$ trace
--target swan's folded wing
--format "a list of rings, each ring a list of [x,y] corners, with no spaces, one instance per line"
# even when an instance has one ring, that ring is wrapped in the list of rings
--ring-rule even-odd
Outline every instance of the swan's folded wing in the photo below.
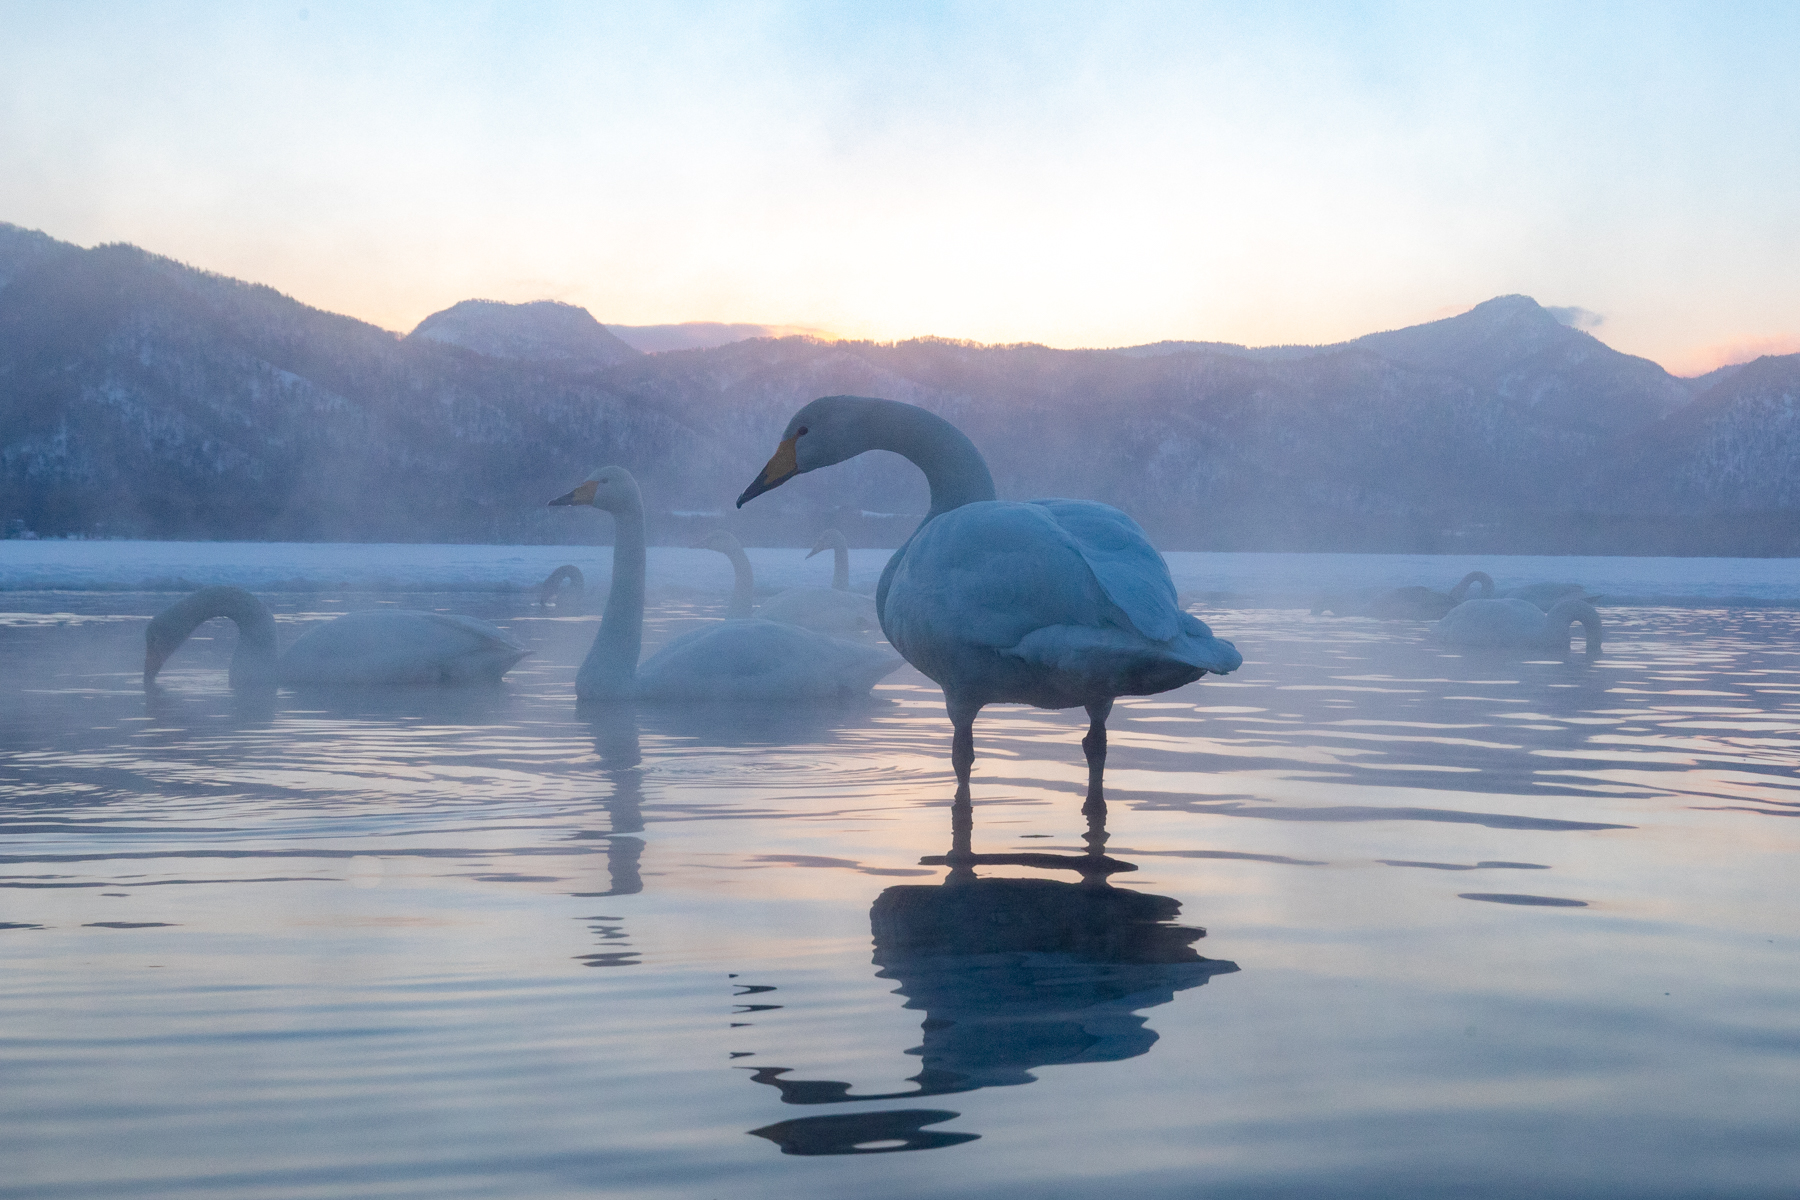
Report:
[[[527,650],[491,624],[464,616],[403,610],[351,613],[305,633],[281,658],[281,673],[286,682],[355,685],[452,682],[457,683],[500,678]]]
[[[1042,505],[1012,502],[983,502],[954,509],[923,526],[904,552],[890,587],[884,621],[896,647],[913,640],[927,645],[946,639],[999,649],[1010,648],[1036,629],[1057,625],[1104,625],[1107,598],[1074,542]]]
[[[901,660],[889,651],[789,625],[757,619],[717,622],[678,637],[644,661],[638,669],[638,695],[648,699],[737,700],[794,700],[827,699],[865,694],[881,678],[899,667]]]
[[[1167,564],[1134,520],[1114,507],[1090,501],[1051,499],[1031,502],[1047,512],[1088,565],[1108,597],[1143,635],[1156,641],[1167,641],[1177,636],[1181,609]]]
[[[1064,625],[1042,628],[1023,638],[1017,646],[1001,652],[1067,676],[1084,678],[1097,691],[1117,695],[1155,694],[1192,681],[1208,672],[1226,674],[1241,665],[1241,657],[1229,641],[1181,634],[1166,642],[1154,642],[1126,629]]]

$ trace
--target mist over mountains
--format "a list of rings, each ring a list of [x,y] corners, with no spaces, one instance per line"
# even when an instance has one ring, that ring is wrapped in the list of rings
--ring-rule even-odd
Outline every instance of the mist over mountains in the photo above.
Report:
[[[646,355],[575,306],[464,301],[400,335],[124,245],[81,248],[0,223],[0,515],[42,533],[201,538],[594,542],[607,533],[605,517],[542,507],[601,463],[622,463],[641,478],[657,535],[670,540],[721,524],[761,543],[798,544],[833,522],[866,544],[896,544],[927,506],[922,478],[903,460],[879,452],[796,480],[738,513],[731,506],[798,406],[822,394],[876,395],[923,405],[959,424],[986,453],[1003,497],[1084,496],[1124,507],[1166,548],[1442,552],[1800,554],[1800,356],[1769,357],[1687,381],[1611,348],[1524,296],[1497,297],[1455,318],[1327,346],[1259,348],[1184,341],[1102,351],[978,345],[928,337],[890,344],[781,337]]]

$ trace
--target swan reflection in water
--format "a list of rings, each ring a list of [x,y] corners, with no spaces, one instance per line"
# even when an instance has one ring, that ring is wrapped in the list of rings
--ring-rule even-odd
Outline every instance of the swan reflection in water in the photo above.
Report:
[[[953,807],[953,848],[948,855],[921,860],[950,867],[943,884],[890,886],[875,900],[870,915],[878,977],[896,981],[907,1008],[924,1011],[922,1044],[907,1051],[923,1061],[908,1090],[858,1095],[843,1081],[791,1079],[789,1067],[755,1068],[751,1080],[777,1089],[784,1104],[815,1105],[939,1096],[1034,1082],[1037,1067],[1117,1061],[1143,1055],[1158,1041],[1140,1011],[1173,1001],[1175,994],[1239,969],[1234,963],[1204,958],[1192,948],[1206,931],[1169,923],[1181,910],[1178,900],[1111,887],[1108,876],[1136,868],[1104,855],[1104,802],[1089,801],[1087,854],[974,854],[969,850],[971,811],[965,802]],[[799,1118],[749,1131],[796,1155],[875,1153],[936,1148],[971,1140],[980,1135],[924,1129],[959,1115],[945,1110],[910,1110]],[[1075,870],[1080,882],[976,876],[976,866],[1007,865]]]

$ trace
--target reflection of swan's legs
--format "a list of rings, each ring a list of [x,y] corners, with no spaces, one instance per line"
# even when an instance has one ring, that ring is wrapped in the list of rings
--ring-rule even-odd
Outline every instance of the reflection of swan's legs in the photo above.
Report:
[[[1114,703],[1110,698],[1086,705],[1091,722],[1089,731],[1081,744],[1089,766],[1088,806],[1098,805],[1100,813],[1104,814],[1104,801],[1102,788],[1104,767],[1107,753],[1107,736],[1105,724]],[[1088,807],[1084,807],[1084,812],[1090,811]]]
[[[952,763],[958,782],[956,798],[959,802],[967,802],[970,798],[970,774],[974,758],[973,735],[973,724],[981,704],[972,704],[947,697],[947,706],[953,725]]]
[[[976,878],[973,868],[972,835],[973,816],[971,803],[965,795],[954,803],[952,809],[952,848],[944,860],[951,869],[945,883],[970,881]]]

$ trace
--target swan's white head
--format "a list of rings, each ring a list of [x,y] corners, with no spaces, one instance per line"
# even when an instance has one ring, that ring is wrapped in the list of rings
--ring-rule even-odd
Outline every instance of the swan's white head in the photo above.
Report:
[[[636,480],[625,468],[617,466],[604,466],[594,470],[583,483],[569,492],[548,502],[548,506],[568,506],[589,505],[617,514],[641,511],[641,494]]]
[[[839,463],[875,447],[868,422],[875,409],[895,403],[866,397],[834,396],[814,400],[798,411],[788,424],[774,456],[737,501],[738,508],[752,498],[770,490],[798,474]]]

